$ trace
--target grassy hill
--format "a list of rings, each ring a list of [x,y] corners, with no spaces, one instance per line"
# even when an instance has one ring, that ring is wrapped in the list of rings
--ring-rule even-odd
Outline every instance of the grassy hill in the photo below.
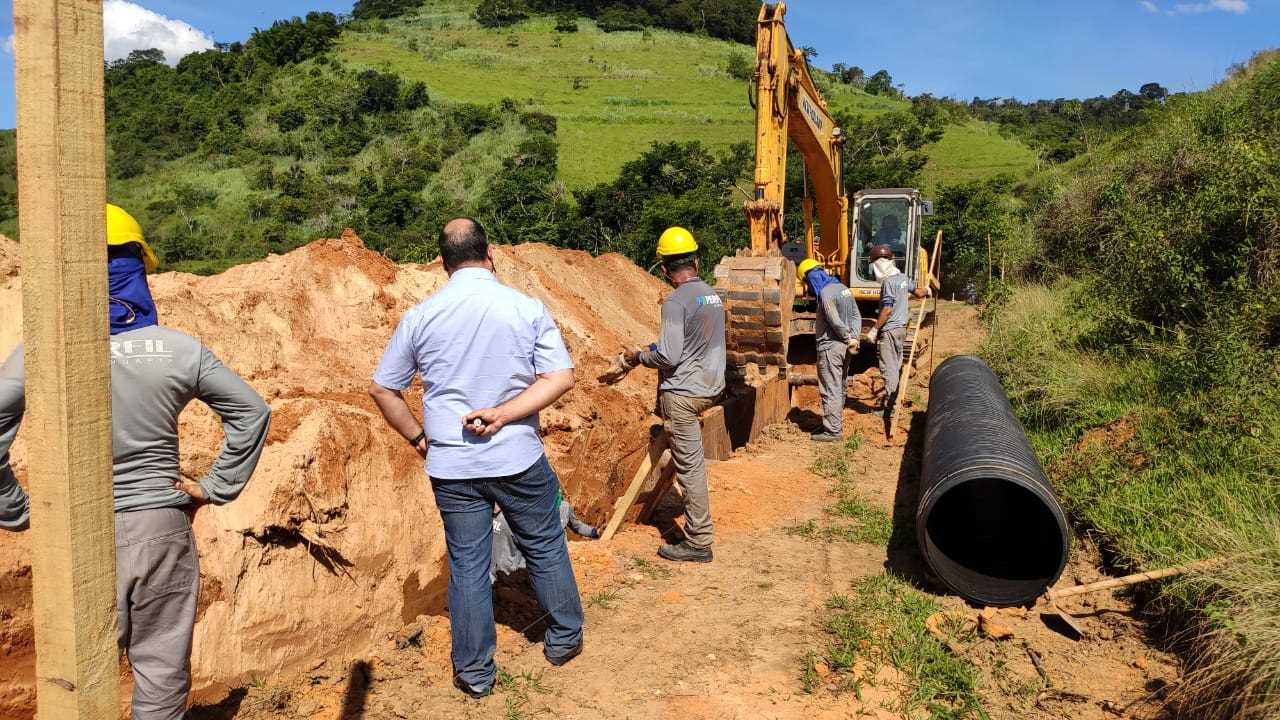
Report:
[[[402,260],[430,258],[439,222],[457,214],[471,214],[506,232],[505,241],[537,239],[599,251],[646,247],[654,230],[677,220],[695,224],[711,246],[727,251],[747,241],[737,197],[727,197],[732,180],[750,172],[750,155],[726,156],[729,147],[753,140],[754,116],[745,79],[731,77],[730,65],[749,66],[753,48],[727,41],[664,30],[603,33],[592,19],[578,18],[576,32],[557,32],[555,19],[536,16],[509,28],[484,29],[471,16],[475,0],[427,0],[420,10],[394,20],[358,20],[339,27],[333,15],[319,14],[276,24],[225,50],[192,54],[173,69],[149,52],[108,68],[109,198],[138,215],[169,269],[210,273],[355,226],[372,248]],[[1034,154],[983,122],[948,126],[921,181],[927,190],[945,182],[1021,172],[1034,164]],[[832,108],[866,118],[911,108],[907,100],[868,94],[817,74]],[[13,189],[12,132],[0,137],[0,232],[17,235]],[[630,177],[619,178],[625,164],[649,155]],[[698,142],[711,153],[686,145],[657,148],[655,144]],[[666,174],[673,160],[685,168],[677,179]]]
[[[613,179],[624,162],[636,158],[655,141],[700,141],[714,150],[753,140],[754,114],[747,100],[747,82],[730,77],[726,69],[732,56],[752,57],[754,49],[745,45],[663,30],[604,33],[590,19],[578,19],[578,32],[558,33],[553,18],[535,17],[506,29],[483,29],[470,16],[474,3],[467,0],[430,0],[415,16],[350,25],[338,44],[338,55],[354,66],[396,72],[410,81],[425,81],[435,96],[463,102],[491,103],[506,98],[529,102],[535,109],[555,115],[559,121],[560,177],[570,189],[580,189]],[[928,184],[980,178],[1000,172],[1020,173],[1034,166],[1035,154],[1018,141],[1002,137],[990,123],[954,126],[931,152],[937,156],[928,169]],[[831,106],[865,115],[910,108],[907,100],[869,95],[851,86],[833,84],[823,89]]]

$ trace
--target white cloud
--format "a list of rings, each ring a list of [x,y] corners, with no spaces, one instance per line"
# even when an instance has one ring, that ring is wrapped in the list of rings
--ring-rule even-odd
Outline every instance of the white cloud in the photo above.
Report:
[[[1150,13],[1154,14],[1159,13],[1159,9],[1157,5],[1151,0],[1140,0],[1139,4],[1140,4],[1143,9]]]
[[[1216,11],[1220,11],[1237,14],[1244,14],[1248,12],[1249,8],[1247,0],[1209,0],[1205,2],[1196,2],[1192,3],[1182,2],[1175,4],[1169,14],[1173,15],[1194,14],[1201,14]]]
[[[215,43],[210,36],[185,22],[164,16],[127,0],[106,0],[103,4],[105,57],[107,61],[125,58],[133,50],[157,48],[163,51],[167,62],[174,65],[186,54],[212,48]]]
[[[11,33],[0,40],[0,50],[7,54],[12,54],[14,47],[14,34]]]

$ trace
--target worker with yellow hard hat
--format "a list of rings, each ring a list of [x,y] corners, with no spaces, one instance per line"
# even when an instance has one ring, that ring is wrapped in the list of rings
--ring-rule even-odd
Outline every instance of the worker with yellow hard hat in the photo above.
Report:
[[[191,683],[190,659],[200,583],[199,562],[189,514],[192,508],[206,503],[223,504],[237,497],[254,471],[266,440],[270,411],[262,398],[197,340],[181,332],[160,326],[145,274],[159,264],[137,221],[121,207],[106,205],[111,349],[112,431],[117,590],[118,644],[127,654],[134,676],[131,716],[135,720],[172,720],[185,715]],[[0,367],[0,530],[21,531],[29,526],[29,500],[10,470],[9,453],[23,420],[25,383],[24,353],[21,345]],[[201,400],[223,419],[224,448],[200,481],[183,481],[179,466],[177,417],[192,398]]]
[[[646,349],[629,347],[623,351],[624,361],[630,365],[641,364],[659,371],[659,412],[663,418],[678,479],[684,492],[684,540],[663,545],[658,551],[659,556],[672,561],[711,562],[714,531],[710,510],[699,414],[715,405],[724,390],[724,372],[726,363],[725,312],[719,295],[699,277],[698,246],[691,232],[681,227],[670,227],[658,238],[657,251],[664,277],[675,289],[661,304],[661,338]]]
[[[797,267],[797,278],[805,283],[817,301],[817,316],[815,329],[819,387],[822,404],[823,429],[811,435],[811,439],[818,442],[835,442],[843,440],[843,413],[846,396],[846,386],[851,356],[858,352],[860,342],[861,316],[852,292],[813,258],[804,258]]]

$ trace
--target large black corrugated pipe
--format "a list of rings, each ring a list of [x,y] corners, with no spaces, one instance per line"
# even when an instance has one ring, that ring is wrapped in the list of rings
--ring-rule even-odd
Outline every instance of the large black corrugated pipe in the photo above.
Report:
[[[920,493],[916,516],[917,535],[923,555],[936,574],[956,593],[974,603],[995,606],[1027,604],[1045,592],[1059,577],[1067,561],[1070,535],[1065,516],[996,375],[976,356],[954,356],[939,364],[931,379]]]

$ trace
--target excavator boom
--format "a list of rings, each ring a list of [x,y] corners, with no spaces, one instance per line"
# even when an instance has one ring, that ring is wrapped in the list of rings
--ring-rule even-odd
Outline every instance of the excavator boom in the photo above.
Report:
[[[785,2],[763,4],[758,18],[754,96],[756,108],[756,160],[753,196],[743,204],[750,228],[751,245],[736,257],[725,258],[715,270],[717,289],[723,298],[728,314],[729,361],[739,367],[753,362],[760,370],[772,366],[785,375],[796,286],[793,261],[782,254],[786,238],[783,230],[788,142],[794,143],[805,163],[807,181],[812,197],[805,197],[806,235],[803,254],[820,262],[831,274],[848,282],[849,235],[848,202],[844,187],[842,152],[844,137],[812,79],[804,53],[794,48],[784,27]],[[812,211],[816,206],[821,235],[813,233]]]

